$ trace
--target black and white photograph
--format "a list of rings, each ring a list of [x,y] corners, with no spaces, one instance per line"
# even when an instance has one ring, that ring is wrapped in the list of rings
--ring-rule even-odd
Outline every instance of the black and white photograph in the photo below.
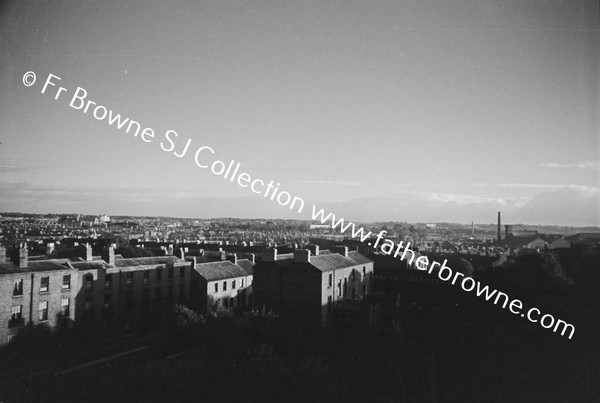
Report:
[[[7,0],[0,2],[0,402],[344,402],[423,403],[600,403],[600,2],[596,0]]]

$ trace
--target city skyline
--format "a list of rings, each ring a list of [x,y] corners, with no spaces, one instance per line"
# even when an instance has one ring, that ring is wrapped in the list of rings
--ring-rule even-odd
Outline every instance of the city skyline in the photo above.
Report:
[[[183,138],[214,148],[220,159],[240,161],[251,175],[277,181],[291,193],[347,219],[359,221],[456,222],[493,222],[498,210],[509,223],[600,226],[599,53],[598,4],[591,1],[568,4],[556,1],[521,4],[498,2],[360,4],[335,2],[308,5],[256,2],[237,4],[184,4],[177,8],[158,5],[154,11],[133,0],[119,7],[97,4],[8,3],[2,7],[0,44],[5,62],[0,69],[0,210],[39,213],[74,212],[115,215],[310,219],[310,213],[298,214],[196,167],[192,158],[179,159],[162,151],[157,141],[149,145],[68,106],[72,91],[56,102],[52,93],[39,93],[47,74],[59,75],[65,88],[85,87],[91,99],[162,133],[171,128]],[[36,71],[39,81],[29,89],[20,82],[26,71]]]

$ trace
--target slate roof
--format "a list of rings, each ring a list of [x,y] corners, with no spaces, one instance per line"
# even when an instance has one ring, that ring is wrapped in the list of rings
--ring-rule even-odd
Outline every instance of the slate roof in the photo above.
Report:
[[[250,260],[246,259],[238,259],[237,261],[237,265],[241,267],[247,274],[248,275],[253,275],[253,268],[255,265],[255,263],[252,263]]]
[[[175,265],[182,265],[187,263],[176,256],[161,256],[159,257],[147,257],[131,258],[115,259],[114,265],[117,267],[143,266],[148,265],[158,265],[172,263]]]
[[[279,259],[273,263],[280,265],[294,267],[298,268],[302,266],[315,268],[323,272],[331,271],[338,269],[342,269],[360,264],[371,263],[372,261],[357,252],[353,252],[353,258],[347,258],[338,253],[332,253],[323,255],[311,256],[310,258],[310,262],[297,262],[293,260],[288,260],[280,261]]]
[[[348,254],[348,258],[352,260],[358,264],[363,264],[372,263],[373,261],[357,251],[349,251]]]
[[[205,279],[208,281],[212,281],[231,278],[244,277],[248,276],[248,273],[241,267],[229,261],[219,261],[217,262],[209,262],[196,264],[195,270]]]
[[[29,261],[27,268],[20,268],[16,265],[11,262],[5,263],[0,263],[0,274],[7,273],[25,273],[35,271],[44,271],[61,270],[65,270],[71,268],[67,265],[68,259],[51,259],[49,260]]]
[[[110,267],[110,265],[104,261],[102,260],[95,260],[91,261],[77,261],[69,262],[72,267],[76,269],[82,270],[97,269],[101,269]]]
[[[310,260],[310,264],[320,270],[324,272],[356,265],[354,261],[341,255],[336,253],[324,255],[311,256]]]

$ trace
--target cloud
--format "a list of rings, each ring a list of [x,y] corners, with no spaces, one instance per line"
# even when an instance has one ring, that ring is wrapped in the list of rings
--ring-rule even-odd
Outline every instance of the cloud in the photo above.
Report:
[[[536,189],[546,189],[557,190],[568,186],[570,185],[547,184],[534,184],[514,183],[509,183],[505,184],[500,184],[496,185],[496,186],[504,188],[515,188]]]
[[[571,185],[562,189],[553,191],[543,192],[536,195],[524,206],[515,213],[515,220],[524,222],[586,226],[600,226],[600,189],[593,187]]]
[[[566,164],[562,164],[553,162],[549,162],[541,163],[539,167],[550,168],[570,168],[587,169],[600,170],[600,162],[598,161],[585,160],[578,163]]]
[[[356,181],[342,180],[301,180],[296,182],[306,184],[326,185],[343,186],[359,186],[363,185],[363,182]]]

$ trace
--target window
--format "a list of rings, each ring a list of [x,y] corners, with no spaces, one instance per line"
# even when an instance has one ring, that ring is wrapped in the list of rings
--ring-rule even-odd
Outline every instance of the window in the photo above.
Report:
[[[143,284],[146,285],[149,283],[149,271],[144,271],[143,274]]]
[[[232,310],[234,307],[234,298],[230,298],[229,301],[229,306]]]
[[[328,287],[332,287],[333,280],[333,276],[331,272],[328,276]]]
[[[245,287],[244,286],[244,279],[241,279],[241,288]]]
[[[185,275],[185,267],[181,267],[179,273],[179,277],[180,279],[184,279]]]
[[[14,320],[21,320],[22,318],[22,305],[15,305],[17,306],[12,306],[11,311],[11,319]]]
[[[174,268],[169,268],[168,271],[168,280],[173,280],[174,272]]]
[[[71,288],[71,275],[63,275],[62,289],[65,290],[67,290]]]
[[[225,280],[223,283],[223,291],[226,291],[227,289],[227,283]]]
[[[215,293],[218,292],[218,284],[216,281],[214,284],[214,291]]]
[[[70,315],[70,299],[68,298],[62,298],[61,303],[61,312],[62,316],[67,317]]]
[[[236,287],[236,280],[232,280],[232,289],[235,289]]]
[[[351,276],[351,280],[354,281],[356,280],[356,270],[354,269],[353,268]]]
[[[133,272],[127,272],[126,275],[126,284],[127,286],[131,286],[133,282]]]
[[[373,272],[370,272],[369,275],[369,283],[371,287],[373,284]]]
[[[9,342],[10,344],[13,339],[15,335],[13,334],[9,334],[7,337],[7,345]]]
[[[39,320],[40,322],[49,320],[48,319],[48,302],[46,301],[44,301],[39,303]]]
[[[24,279],[14,280],[13,296],[19,296],[23,295],[23,280]]]
[[[109,294],[105,294],[104,297],[104,302],[103,307],[106,311],[110,310],[111,306],[111,295]]]
[[[229,299],[227,298],[223,298],[223,305],[225,309],[228,309],[229,307]]]
[[[112,286],[112,274],[106,274],[105,276],[105,280],[104,284],[105,288],[111,288]]]
[[[162,280],[162,269],[158,268],[157,270],[156,268],[156,280],[157,282],[161,282]]]
[[[338,287],[338,296],[342,297],[342,281],[341,278],[338,282],[337,289]]]
[[[343,296],[346,297],[347,295],[347,278],[344,278],[343,292]]]
[[[93,275],[91,274],[89,274],[84,277],[84,285],[86,290],[91,290],[93,286]]]
[[[49,286],[49,277],[46,276],[41,278],[40,287],[40,292],[48,292]]]
[[[366,268],[367,267],[363,266],[363,277],[366,277]]]
[[[16,305],[11,307],[11,317],[9,321],[9,328],[12,327],[22,325],[24,322],[22,315],[22,305]]]

